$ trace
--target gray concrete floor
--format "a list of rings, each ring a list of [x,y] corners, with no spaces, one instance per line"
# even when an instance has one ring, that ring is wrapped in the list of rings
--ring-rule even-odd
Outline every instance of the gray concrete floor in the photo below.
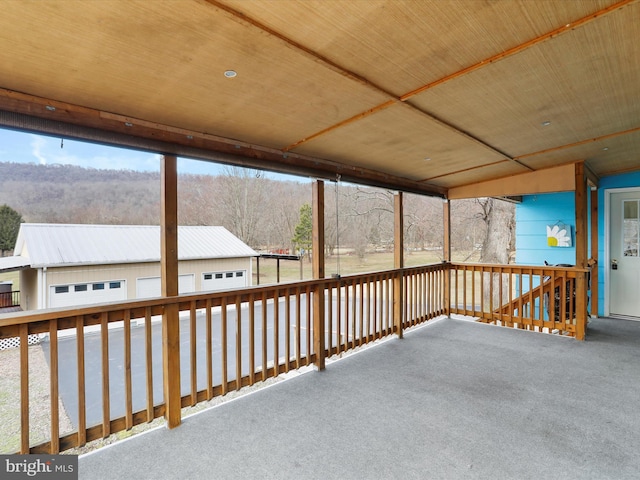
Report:
[[[640,479],[640,322],[602,319],[591,320],[586,342],[456,320],[446,319],[334,363],[321,372],[314,371],[185,419],[180,428],[155,430],[79,458],[80,479],[396,479]]]

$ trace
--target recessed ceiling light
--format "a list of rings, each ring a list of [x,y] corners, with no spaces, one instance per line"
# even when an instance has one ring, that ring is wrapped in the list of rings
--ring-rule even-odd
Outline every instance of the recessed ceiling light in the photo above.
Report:
[[[237,72],[233,70],[227,70],[224,72],[224,76],[227,78],[233,78],[237,76]]]
[[[605,147],[601,150],[606,151],[610,150],[609,149],[609,147]]]
[[[425,156],[424,161],[430,161],[431,159],[431,157],[426,157]]]
[[[56,107],[49,105],[47,105],[45,106],[46,110],[51,111],[55,111],[56,109]]]
[[[552,123],[549,121],[545,121],[540,125],[544,126],[548,126]]]
[[[190,140],[193,139],[193,135],[187,135],[186,138]]]
[[[132,127],[133,125],[133,124],[129,122],[125,122],[125,126],[128,127]]]

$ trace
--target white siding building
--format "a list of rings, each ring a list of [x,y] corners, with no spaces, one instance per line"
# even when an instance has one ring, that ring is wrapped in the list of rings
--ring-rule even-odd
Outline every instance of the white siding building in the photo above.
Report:
[[[81,225],[55,224],[22,224],[16,243],[14,257],[0,258],[0,271],[20,270],[21,307],[25,310],[71,306],[160,296],[160,226]],[[229,289],[250,286],[252,274],[252,257],[259,255],[222,226],[186,226],[178,228],[179,293]]]

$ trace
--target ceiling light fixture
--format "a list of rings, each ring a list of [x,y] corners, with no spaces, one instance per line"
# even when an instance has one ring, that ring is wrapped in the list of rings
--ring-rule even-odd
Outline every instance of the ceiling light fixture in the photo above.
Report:
[[[237,76],[237,72],[233,70],[227,70],[224,72],[224,76],[227,78],[234,78]]]
[[[125,126],[128,127],[132,127],[133,125],[133,124],[129,122],[125,122]]]
[[[430,161],[431,159],[431,157],[426,157],[425,156],[424,161]]]
[[[46,110],[51,111],[55,111],[56,109],[56,107],[49,105],[47,105],[45,106]]]
[[[601,150],[606,151],[610,150],[609,149],[609,147],[605,147]]]
[[[552,123],[549,121],[545,121],[540,125],[544,126],[548,126]]]

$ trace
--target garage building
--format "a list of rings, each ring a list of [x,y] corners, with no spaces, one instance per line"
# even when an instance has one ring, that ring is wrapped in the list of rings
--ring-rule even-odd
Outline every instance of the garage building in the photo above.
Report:
[[[20,303],[23,310],[62,307],[160,296],[160,226],[150,226],[40,224],[21,224],[13,257],[0,258],[0,271],[5,263],[13,269],[20,268]],[[179,293],[233,289],[252,285],[252,258],[259,255],[222,226],[182,226],[178,228]]]

